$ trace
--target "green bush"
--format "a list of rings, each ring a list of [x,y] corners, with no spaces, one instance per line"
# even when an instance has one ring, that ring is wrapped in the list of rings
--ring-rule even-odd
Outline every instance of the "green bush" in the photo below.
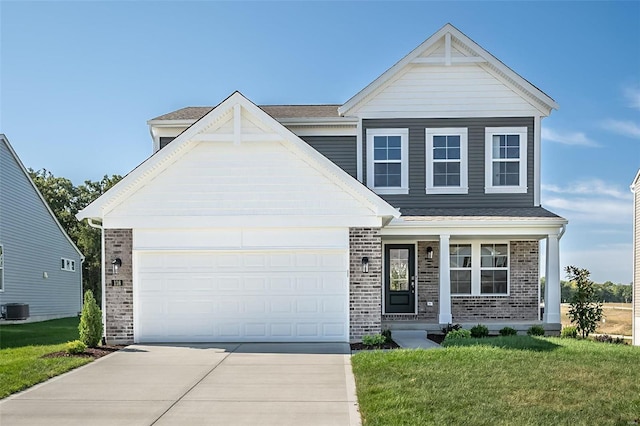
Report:
[[[500,336],[513,336],[517,335],[517,330],[511,327],[505,327],[500,330],[499,331]]]
[[[446,336],[446,335],[452,331],[459,330],[463,327],[459,324],[452,324],[450,323],[446,325],[448,326],[443,327],[442,330],[442,334]]]
[[[565,269],[571,284],[575,287],[575,291],[570,301],[570,307],[568,313],[570,319],[580,333],[583,339],[588,337],[589,333],[595,332],[598,324],[602,319],[603,315],[602,302],[597,300],[596,289],[595,284],[589,278],[590,272],[586,269],[579,268],[574,266],[567,266]]]
[[[458,330],[453,330],[446,334],[445,341],[447,341],[457,339],[464,339],[471,338],[471,333],[469,330],[463,329],[456,329]]]
[[[87,348],[87,347],[83,342],[79,340],[78,340],[67,342],[65,348],[65,352],[69,354],[80,354],[84,352]]]
[[[599,335],[594,337],[594,340],[598,342],[616,344],[626,344],[623,338],[618,337],[614,337],[604,334],[606,335]]]
[[[488,337],[489,333],[488,327],[484,325],[480,324],[478,324],[470,329],[470,331],[471,337],[476,338],[481,338]]]
[[[386,328],[382,331],[381,335],[385,337],[385,343],[388,343],[392,342],[392,333],[390,329],[386,329]]]
[[[577,338],[578,332],[577,333],[577,328],[574,326],[567,326],[562,328],[561,333],[561,337],[564,338]]]
[[[379,347],[383,345],[386,341],[386,337],[384,335],[380,334],[377,334],[373,335],[367,335],[363,336],[362,341],[363,344],[368,347]]]
[[[97,304],[91,291],[87,290],[84,295],[84,302],[81,315],[80,323],[78,327],[79,331],[80,339],[87,347],[96,347],[99,343],[101,339],[103,330],[102,325],[102,314]]]
[[[545,335],[545,331],[543,326],[539,325],[532,325],[527,331],[527,335],[532,336],[543,336]]]

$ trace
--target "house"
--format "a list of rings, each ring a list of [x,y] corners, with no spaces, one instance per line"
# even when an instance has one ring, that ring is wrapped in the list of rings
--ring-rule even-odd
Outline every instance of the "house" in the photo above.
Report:
[[[633,280],[632,303],[632,315],[633,345],[640,346],[640,171],[639,169],[631,185],[631,190],[634,195],[633,198],[634,202],[633,207]]]
[[[24,319],[28,316],[30,321],[34,321],[75,316],[81,311],[82,301],[82,254],[62,228],[4,134],[0,134],[0,304],[7,319]]]
[[[558,107],[555,101],[490,54],[449,23],[343,104],[257,106],[237,91],[215,107],[189,107],[149,120],[154,154],[110,190],[77,215],[102,225],[104,240],[106,338],[111,342],[232,341],[352,341],[387,328],[439,329],[450,322],[524,328],[541,322],[550,332],[560,330],[559,242],[567,221],[540,206],[541,120]],[[540,240],[546,240],[545,316],[540,317]]]

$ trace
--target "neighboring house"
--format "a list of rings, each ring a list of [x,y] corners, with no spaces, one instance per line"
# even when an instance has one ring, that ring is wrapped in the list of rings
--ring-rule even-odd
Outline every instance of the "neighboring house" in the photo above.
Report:
[[[633,344],[640,347],[640,169],[631,185],[631,190],[634,194],[633,198],[634,202],[633,207],[633,273],[632,312],[633,319],[632,323],[633,337]]]
[[[449,23],[344,104],[318,105],[256,106],[237,91],[216,107],[189,107],[149,120],[155,153],[77,216],[102,223],[105,246],[106,337],[111,342],[198,341],[350,341],[381,331],[384,327],[438,330],[447,323],[487,324],[494,328],[510,325],[523,330],[536,322],[557,333],[560,328],[559,242],[568,221],[540,207],[541,120],[558,107],[554,100],[522,78]],[[544,318],[540,318],[539,241],[546,240],[546,304]]]
[[[82,299],[82,254],[64,231],[46,202],[36,187],[5,135],[0,134],[0,304],[5,312],[5,305],[9,305],[9,320],[16,304],[28,304],[30,320],[40,320],[76,316],[81,311]]]

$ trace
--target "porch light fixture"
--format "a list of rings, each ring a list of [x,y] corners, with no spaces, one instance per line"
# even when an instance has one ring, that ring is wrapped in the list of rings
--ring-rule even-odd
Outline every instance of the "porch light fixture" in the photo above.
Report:
[[[114,275],[118,273],[118,269],[122,266],[122,261],[120,258],[116,258],[110,263],[112,264],[113,272]]]
[[[368,273],[369,271],[369,258],[367,257],[362,257],[362,272],[364,273]]]
[[[426,258],[430,260],[431,259],[433,259],[433,249],[430,245],[426,250]]]

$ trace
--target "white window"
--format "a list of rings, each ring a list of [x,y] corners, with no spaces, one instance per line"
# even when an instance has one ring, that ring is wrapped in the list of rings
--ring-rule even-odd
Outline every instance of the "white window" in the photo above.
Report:
[[[4,254],[3,245],[0,244],[0,291],[4,291]]]
[[[408,194],[408,129],[367,129],[367,186],[379,194]]]
[[[505,296],[509,294],[509,243],[503,242],[484,243],[480,242],[471,242],[469,243],[452,243],[449,250],[450,260],[450,270],[451,294],[461,296],[467,295],[480,296]]]
[[[468,194],[467,157],[467,147],[468,133],[466,128],[426,128],[426,194]]]
[[[485,131],[485,193],[527,193],[527,127],[487,127]]]
[[[75,272],[75,261],[71,259],[63,258],[61,258],[61,270],[69,271],[71,272]]]

